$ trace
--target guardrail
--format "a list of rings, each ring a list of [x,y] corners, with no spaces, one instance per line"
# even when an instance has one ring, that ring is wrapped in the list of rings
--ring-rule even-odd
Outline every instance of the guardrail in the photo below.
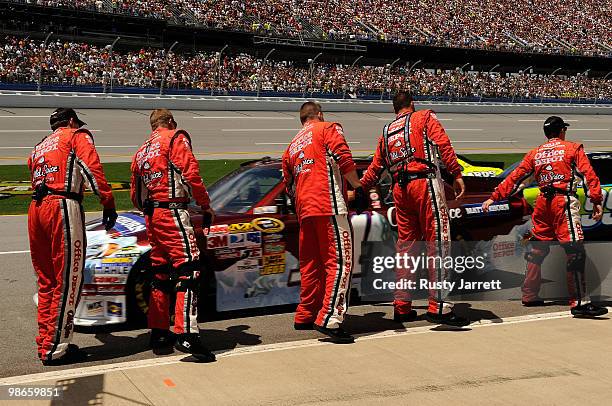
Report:
[[[321,103],[325,111],[336,112],[388,112],[392,110],[390,101],[355,99],[341,99],[286,97],[220,96],[173,95],[136,94],[59,92],[10,91],[0,91],[0,107],[53,108],[60,107],[111,109],[151,109],[163,107],[171,109],[225,111],[232,110],[255,111],[296,111],[305,100],[315,100]],[[438,112],[455,113],[511,113],[521,114],[536,113],[612,115],[612,104],[597,104],[535,103],[486,102],[416,101],[417,108],[431,108]]]

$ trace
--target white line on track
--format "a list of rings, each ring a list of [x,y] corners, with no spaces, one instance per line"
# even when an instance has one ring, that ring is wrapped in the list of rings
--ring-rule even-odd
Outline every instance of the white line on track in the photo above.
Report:
[[[4,116],[0,116],[0,118],[49,118],[49,116],[47,115],[2,115]]]
[[[438,118],[438,121],[451,121],[454,119],[452,118]],[[387,121],[393,121],[389,118],[385,118],[379,117],[378,120]]]
[[[258,116],[254,117],[248,116],[194,116],[191,118],[196,119],[255,119],[278,120],[296,120],[296,118],[290,117],[284,117],[268,116],[270,117],[262,116]]]
[[[513,143],[517,141],[513,140],[455,140],[451,142],[454,144],[455,143]]]
[[[53,132],[49,129],[36,129],[26,130],[18,129],[10,130],[2,129],[1,131],[0,129],[0,133],[24,133],[41,132],[45,132],[50,133]],[[90,130],[92,129],[88,130],[91,132],[102,132],[102,130]]]
[[[286,142],[256,142],[255,145],[288,145],[288,143]],[[347,144],[361,144],[361,142],[355,141],[351,142],[347,142]]]
[[[484,131],[483,129],[477,128],[447,128],[446,131]]]
[[[594,128],[590,129],[584,128],[571,128],[571,127],[567,130],[570,131],[609,131],[609,129],[607,128]]]
[[[125,370],[149,367],[156,367],[180,363],[187,355],[172,356],[136,361],[131,361],[112,364],[100,365],[78,368],[10,377],[0,379],[0,385],[18,385],[35,382],[57,380],[64,380]],[[310,347],[336,345],[317,339],[310,339],[290,342],[261,345],[237,348],[217,355],[218,359],[235,356],[279,351]],[[522,323],[547,320],[567,318],[572,317],[569,311],[518,316],[492,320],[483,320],[470,324],[470,328],[505,326]],[[444,332],[434,330],[433,326],[424,326],[412,328],[402,331],[391,330],[356,338],[357,343],[362,341],[419,334],[444,334]]]
[[[23,250],[21,251],[12,251],[0,252],[0,255],[6,255],[17,254],[28,253],[31,251],[29,250]]]
[[[581,141],[590,142],[612,142],[612,140],[610,139],[585,139]]]
[[[287,128],[283,129],[276,128],[272,129],[223,129],[220,131],[227,132],[262,132],[281,131],[299,131],[302,129],[291,128],[287,129]]]
[[[542,122],[542,124],[544,120],[542,119],[519,119],[516,121],[521,122]],[[564,120],[564,122],[577,122],[580,120],[572,119],[566,119],[568,120]]]
[[[137,145],[96,145],[96,148],[135,148],[140,147]],[[2,146],[0,149],[6,150],[17,149],[26,149],[30,150],[34,148],[30,146]]]

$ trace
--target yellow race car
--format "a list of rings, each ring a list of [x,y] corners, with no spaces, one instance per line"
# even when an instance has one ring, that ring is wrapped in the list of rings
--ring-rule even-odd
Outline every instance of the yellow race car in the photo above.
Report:
[[[503,162],[479,162],[470,160],[462,155],[457,155],[458,162],[461,167],[463,176],[486,177],[496,177],[501,175],[504,171],[503,166],[504,166]],[[483,163],[489,166],[482,166]]]

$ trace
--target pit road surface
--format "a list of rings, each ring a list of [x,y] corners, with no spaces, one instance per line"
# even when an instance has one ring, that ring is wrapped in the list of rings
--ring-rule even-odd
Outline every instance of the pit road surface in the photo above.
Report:
[[[291,139],[301,127],[297,113],[281,112],[197,111],[174,111],[178,125],[190,132],[196,154],[199,159],[279,157]],[[543,142],[542,125],[546,115],[478,114],[439,114],[440,118],[459,153],[500,153],[523,152]],[[150,111],[126,110],[77,110],[93,134],[103,162],[130,161],[134,153],[150,132],[148,120]],[[51,109],[0,108],[0,164],[20,164],[25,162],[32,147],[50,132],[48,122]],[[385,123],[393,119],[393,114],[373,113],[325,113],[325,120],[339,122],[343,125],[347,139],[355,156],[366,156],[373,153],[377,139]],[[612,149],[612,116],[570,115],[562,117],[571,123],[568,139],[584,142],[588,151]]]
[[[36,310],[32,299],[36,289],[35,277],[31,264],[27,237],[26,216],[1,216],[2,232],[0,236],[0,259],[2,266],[0,304],[0,322],[3,327],[0,332],[0,340],[3,344],[1,353],[3,361],[0,365],[0,378],[59,369],[70,369],[70,366],[44,368],[37,359],[34,338],[36,334]],[[320,337],[315,332],[293,331],[293,313],[282,313],[214,321],[201,324],[203,338],[213,351],[223,352],[237,348],[315,338]],[[85,366],[149,359],[156,357],[147,347],[149,337],[147,330],[123,330],[119,328],[92,330],[83,333],[76,332],[73,341],[90,354],[88,361],[78,365]],[[392,307],[387,304],[366,305],[351,307],[346,327],[349,331],[361,336],[367,336],[380,331],[429,326],[421,317],[418,321],[402,325],[392,321]],[[486,320],[501,322],[500,318],[530,314],[567,311],[567,307],[553,305],[540,308],[524,308],[517,302],[500,302],[456,303],[456,310],[473,321]],[[88,213],[87,219],[96,218],[100,214]],[[425,310],[424,306],[417,309],[421,315]],[[518,341],[517,345],[526,345]]]

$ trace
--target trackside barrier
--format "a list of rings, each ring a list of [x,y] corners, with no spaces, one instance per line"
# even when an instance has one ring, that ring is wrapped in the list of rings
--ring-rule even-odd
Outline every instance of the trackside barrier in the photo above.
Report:
[[[151,109],[163,107],[171,109],[190,110],[229,111],[233,110],[252,111],[296,111],[305,100],[315,100],[321,103],[325,111],[336,112],[382,112],[387,113],[392,110],[389,101],[369,100],[353,100],[333,99],[269,97],[233,96],[201,96],[134,94],[119,94],[56,92],[14,91],[0,91],[0,107],[55,108],[59,106],[83,109],[91,108],[102,109]],[[612,104],[583,104],[537,103],[473,102],[419,101],[415,103],[419,109],[430,108],[442,113],[472,113],[539,114],[571,114],[608,115],[612,114]]]

